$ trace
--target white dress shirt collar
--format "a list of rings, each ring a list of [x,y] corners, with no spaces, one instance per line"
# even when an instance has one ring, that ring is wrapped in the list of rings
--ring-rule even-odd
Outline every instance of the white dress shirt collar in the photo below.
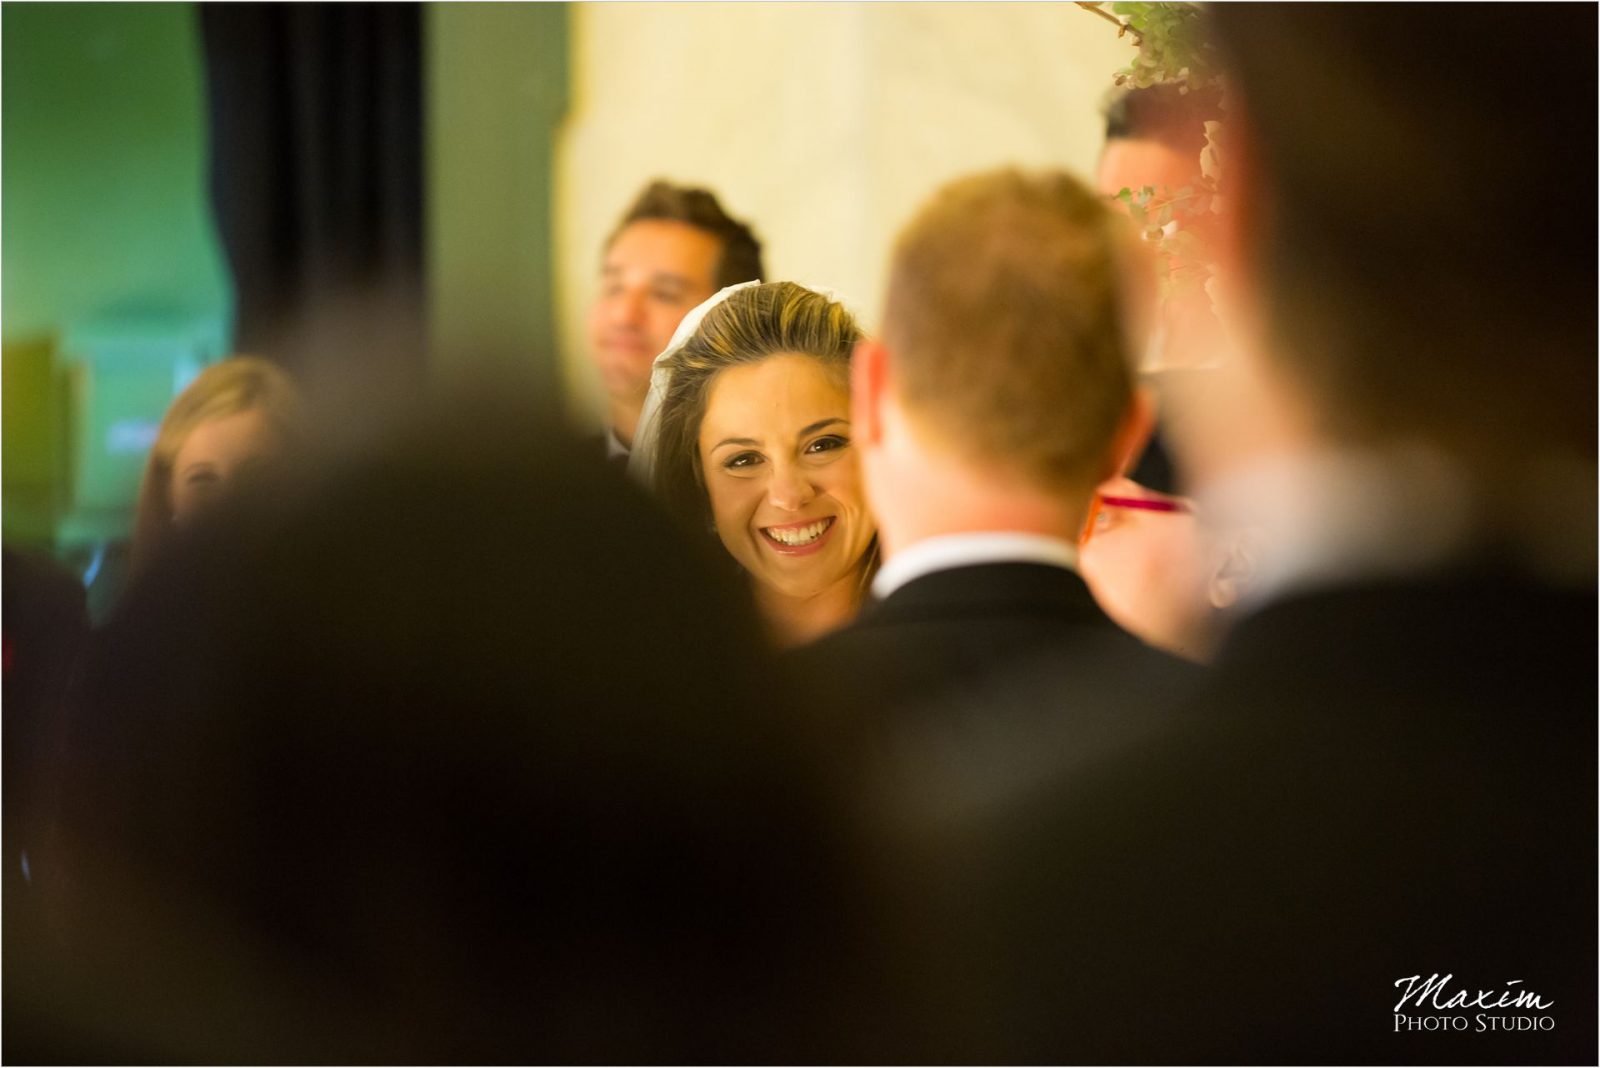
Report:
[[[884,562],[873,581],[872,592],[880,600],[915,579],[934,572],[984,564],[1021,562],[1047,564],[1073,571],[1077,570],[1077,550],[1070,542],[1044,535],[1009,531],[991,531],[954,534],[931,537],[914,543]]]
[[[606,456],[607,460],[626,459],[630,456],[630,449],[622,443],[614,428],[608,428],[606,434]]]

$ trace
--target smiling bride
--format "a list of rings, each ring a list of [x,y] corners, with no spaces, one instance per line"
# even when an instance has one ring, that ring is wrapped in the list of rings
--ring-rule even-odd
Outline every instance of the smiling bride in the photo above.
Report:
[[[657,358],[651,392],[641,422],[645,447],[634,454],[635,471],[654,488],[668,508],[696,528],[712,532],[753,581],[755,599],[775,643],[789,647],[815,639],[853,619],[877,564],[876,525],[866,506],[850,429],[850,357],[861,332],[846,308],[828,296],[793,282],[746,283],[722,291],[686,317],[670,347]]]

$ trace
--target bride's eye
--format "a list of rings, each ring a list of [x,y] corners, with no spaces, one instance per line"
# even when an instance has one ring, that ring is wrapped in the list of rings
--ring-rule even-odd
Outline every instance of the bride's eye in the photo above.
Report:
[[[808,446],[806,451],[812,454],[823,453],[840,449],[849,446],[849,439],[838,435],[827,435],[816,440]]]
[[[726,470],[737,470],[752,467],[761,461],[760,454],[752,451],[745,451],[737,454],[725,460],[722,465]]]

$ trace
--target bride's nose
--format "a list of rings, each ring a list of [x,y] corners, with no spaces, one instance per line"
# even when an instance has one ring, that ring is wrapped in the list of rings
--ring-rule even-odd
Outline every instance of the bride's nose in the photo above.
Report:
[[[816,495],[814,487],[803,471],[796,465],[780,461],[772,465],[767,488],[768,499],[773,506],[783,511],[799,511]]]

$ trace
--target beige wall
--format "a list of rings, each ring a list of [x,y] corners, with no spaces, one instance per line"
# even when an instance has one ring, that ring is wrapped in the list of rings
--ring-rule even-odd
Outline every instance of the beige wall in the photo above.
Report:
[[[571,10],[571,107],[557,144],[555,185],[557,305],[563,361],[574,413],[597,420],[597,389],[584,352],[582,314],[594,291],[600,246],[631,196],[652,176],[710,186],[734,215],[752,220],[765,246],[768,276],[830,286],[874,324],[887,251],[894,233],[932,188],[955,175],[1006,163],[1064,166],[1087,176],[1099,151],[1101,101],[1132,49],[1108,24],[1069,4],[1039,3],[620,3],[575,5]]]

